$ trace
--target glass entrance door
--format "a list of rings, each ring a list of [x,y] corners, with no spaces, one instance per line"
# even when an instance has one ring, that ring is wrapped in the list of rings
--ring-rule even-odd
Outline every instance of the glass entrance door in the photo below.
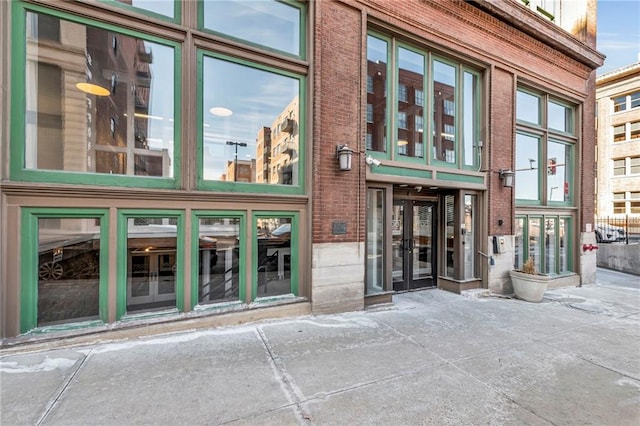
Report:
[[[392,273],[394,291],[403,291],[425,287],[435,286],[435,219],[435,203],[426,201],[410,200],[394,200],[392,216],[392,262],[393,266]]]
[[[175,252],[167,253],[153,253],[131,254],[130,258],[129,273],[129,279],[127,297],[127,310],[132,311],[174,305],[176,297],[175,288],[175,265],[176,259]]]

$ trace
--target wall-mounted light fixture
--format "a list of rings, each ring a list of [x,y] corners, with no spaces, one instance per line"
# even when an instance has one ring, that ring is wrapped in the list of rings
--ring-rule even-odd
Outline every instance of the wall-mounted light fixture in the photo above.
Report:
[[[337,145],[336,150],[336,157],[339,162],[339,166],[341,171],[350,171],[351,169],[353,150],[345,144],[343,145]]]
[[[508,169],[500,169],[499,173],[501,180],[502,178],[503,186],[506,187],[513,187],[514,179],[514,173],[512,170]]]

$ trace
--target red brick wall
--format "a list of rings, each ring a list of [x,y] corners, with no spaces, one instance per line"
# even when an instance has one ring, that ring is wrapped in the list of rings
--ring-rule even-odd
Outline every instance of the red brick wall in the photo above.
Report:
[[[355,151],[362,150],[360,130],[362,125],[361,100],[363,85],[361,73],[361,59],[364,47],[362,40],[363,31],[360,11],[337,1],[320,1],[315,3],[317,24],[315,28],[314,99],[314,122],[313,182],[313,243],[364,241],[365,196],[364,163],[362,155],[354,151],[351,171],[340,171],[336,155],[336,145],[347,144]],[[343,235],[332,235],[332,223],[337,222],[346,222],[347,233]]]
[[[491,138],[489,143],[485,143],[484,155],[488,155],[488,184],[489,194],[488,229],[489,235],[512,234],[512,218],[515,211],[513,207],[514,188],[504,188],[498,172],[501,169],[513,169],[515,144],[514,139],[514,76],[510,72],[496,68],[492,71],[490,84],[491,90],[489,104],[489,114]],[[504,222],[502,226],[497,225],[501,218]]]
[[[364,163],[361,154],[354,154],[352,172],[340,172],[335,157],[336,144],[347,143],[358,150],[363,150],[362,135],[364,100],[363,64],[366,21],[377,22],[389,28],[389,33],[402,38],[404,33],[409,43],[474,61],[487,70],[489,107],[485,124],[484,155],[488,155],[489,235],[513,233],[513,189],[503,188],[497,171],[502,168],[513,168],[514,90],[515,82],[526,83],[537,89],[578,103],[584,102],[583,114],[581,164],[581,228],[593,219],[593,124],[594,92],[592,84],[585,84],[591,73],[589,66],[571,58],[492,16],[464,1],[380,0],[324,0],[312,3],[316,14],[314,60],[314,79],[313,226],[313,242],[364,241],[365,198]],[[334,236],[330,233],[333,221],[347,222],[347,234]],[[499,218],[505,222],[498,227]]]

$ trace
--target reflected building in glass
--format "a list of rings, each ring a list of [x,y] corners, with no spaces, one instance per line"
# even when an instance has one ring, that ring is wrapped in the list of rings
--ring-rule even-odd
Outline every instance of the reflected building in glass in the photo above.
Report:
[[[594,100],[595,70],[604,59],[595,49],[595,12],[593,2],[546,2],[514,0],[442,1],[405,0],[401,9],[391,0],[291,1],[202,0],[197,2],[133,0],[63,2],[52,0],[0,2],[0,54],[7,59],[0,75],[0,85],[9,96],[2,120],[0,266],[0,337],[18,341],[171,321],[190,318],[197,324],[239,323],[260,318],[346,312],[392,301],[397,292],[437,289],[458,293],[477,288],[510,295],[509,271],[532,259],[554,288],[590,282],[594,276],[594,253],[582,250],[581,242],[596,242],[593,225]],[[611,96],[613,144],[621,147],[612,163],[615,177],[635,173],[637,159],[621,148],[632,145],[640,131],[632,116],[638,105],[635,88]],[[617,189],[612,193],[614,210],[634,209],[636,193]]]

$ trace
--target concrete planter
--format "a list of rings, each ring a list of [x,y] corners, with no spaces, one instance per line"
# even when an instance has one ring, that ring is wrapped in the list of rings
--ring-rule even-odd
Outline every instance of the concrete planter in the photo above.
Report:
[[[518,271],[513,270],[509,272],[514,293],[516,298],[527,301],[537,303],[541,301],[546,290],[550,277],[544,275],[528,274]]]

